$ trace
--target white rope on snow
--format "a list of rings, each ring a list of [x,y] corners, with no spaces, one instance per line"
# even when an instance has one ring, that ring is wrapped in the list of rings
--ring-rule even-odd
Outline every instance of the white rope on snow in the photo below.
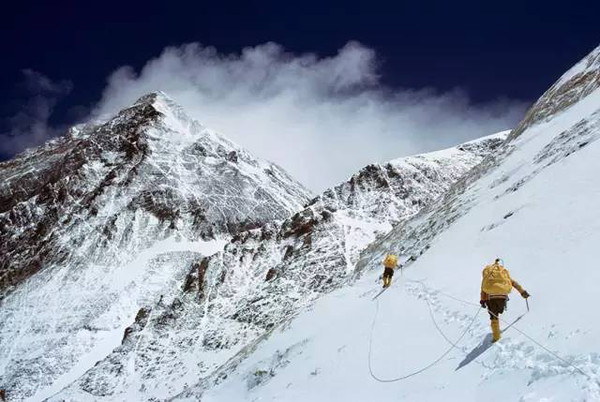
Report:
[[[381,378],[374,374],[372,367],[372,346],[373,334],[379,310],[379,300],[376,298],[376,311],[371,326],[369,340],[368,362],[370,375],[375,380],[382,383],[390,383],[404,380],[424,372],[437,364],[455,348],[461,350],[457,345],[464,337],[472,327],[475,321],[482,309],[480,305],[456,297],[437,290],[436,294],[444,296],[459,302],[477,307],[477,311],[465,330],[455,342],[447,338],[439,328],[432,314],[431,306],[428,300],[425,300],[428,305],[430,315],[437,329],[451,346],[445,352],[432,362],[418,370],[402,376],[388,379]],[[600,382],[574,364],[568,361],[542,344],[534,338],[515,326],[514,324],[527,313],[524,314],[510,324],[508,322],[497,315],[487,310],[492,315],[505,324],[509,324],[505,329],[512,328],[524,336],[533,343],[565,364],[584,376],[588,379],[594,381],[600,385]]]
[[[372,340],[379,309],[379,300],[376,300],[376,310],[371,327],[369,341],[369,351],[368,355],[369,371],[372,378],[381,383],[390,383],[404,380],[422,373],[438,364],[442,360],[455,348],[455,344],[459,343],[472,327],[481,310],[478,310],[473,317],[470,323],[465,330],[451,347],[449,348],[436,359],[424,367],[408,374],[402,376],[389,379],[384,379],[375,375],[372,368]]]

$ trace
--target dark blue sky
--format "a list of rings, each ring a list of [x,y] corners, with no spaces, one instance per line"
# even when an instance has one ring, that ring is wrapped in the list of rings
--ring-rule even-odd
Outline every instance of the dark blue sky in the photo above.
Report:
[[[442,91],[458,87],[464,88],[476,102],[486,102],[501,97],[533,101],[560,75],[600,42],[600,1],[564,1],[554,4],[550,1],[457,2],[439,1],[354,1],[332,2],[307,0],[300,2],[243,1],[237,2],[202,1],[180,3],[173,1],[32,2],[25,0],[4,5],[1,29],[2,62],[0,66],[0,126],[3,133],[9,125],[7,118],[15,115],[28,95],[21,84],[24,68],[42,73],[53,80],[69,80],[74,84],[70,94],[61,100],[52,119],[53,124],[68,124],[99,99],[106,77],[116,68],[125,64],[140,68],[149,59],[158,55],[165,46],[193,42],[214,46],[221,52],[235,52],[246,46],[272,41],[279,43],[292,52],[313,52],[323,55],[333,54],[349,40],[356,40],[376,50],[382,63],[380,70],[384,83],[393,87],[423,88],[432,86]]]

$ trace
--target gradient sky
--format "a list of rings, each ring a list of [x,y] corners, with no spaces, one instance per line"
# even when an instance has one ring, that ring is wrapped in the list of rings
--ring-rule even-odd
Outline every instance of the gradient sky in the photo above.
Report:
[[[503,98],[531,103],[565,71],[595,47],[600,42],[600,1],[565,1],[555,4],[551,1],[456,2],[440,1],[305,1],[297,2],[275,1],[207,1],[187,2],[167,1],[37,2],[25,1],[4,3],[1,30],[2,62],[0,66],[0,134],[8,131],[31,94],[24,77],[24,70],[41,74],[58,86],[57,102],[48,121],[57,128],[73,123],[87,115],[100,99],[108,76],[121,65],[129,65],[138,70],[166,47],[195,42],[214,47],[221,53],[239,52],[244,46],[253,46],[274,41],[293,54],[311,52],[323,57],[332,56],[350,40],[355,40],[376,52],[381,83],[387,88],[421,89],[431,87],[443,92],[461,87],[475,105]],[[12,156],[3,154],[2,159]]]

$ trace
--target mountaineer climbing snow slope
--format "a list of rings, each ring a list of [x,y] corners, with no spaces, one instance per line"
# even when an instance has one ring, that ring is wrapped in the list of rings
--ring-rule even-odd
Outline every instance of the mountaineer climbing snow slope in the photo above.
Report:
[[[214,378],[220,378],[251,354],[253,349],[278,328],[288,322],[299,312],[307,309],[322,295],[353,282],[357,273],[354,268],[360,252],[379,235],[388,233],[394,223],[428,205],[505,140],[507,133],[503,132],[445,150],[397,159],[381,165],[369,165],[345,182],[310,201],[306,207],[284,221],[273,221],[260,228],[237,232],[222,251],[191,265],[180,292],[173,302],[153,305],[150,313],[139,316],[124,341],[90,369],[55,395],[52,400],[80,401],[91,397],[96,400],[164,400],[182,393],[199,382],[210,387]]]
[[[598,328],[593,298],[600,278],[592,251],[600,239],[599,199],[600,49],[565,74],[533,107],[505,144],[506,132],[446,150],[365,167],[347,181],[310,200],[308,192],[275,165],[254,158],[219,135],[192,121],[164,94],[149,95],[108,121],[72,129],[69,135],[1,165],[0,216],[3,239],[0,269],[0,378],[10,400],[92,401],[183,400],[455,400],[594,400],[600,398],[597,381],[600,359],[597,349]],[[532,312],[507,331],[486,353],[460,366],[489,333],[489,318],[478,302],[482,268],[498,255],[531,293]],[[417,257],[376,302],[371,299],[381,288],[381,263],[391,251],[403,262],[410,256]],[[524,301],[516,297],[502,317],[510,321],[525,312]]]
[[[203,401],[248,400],[325,401],[329,400],[426,401],[449,400],[476,401],[600,401],[600,327],[595,300],[600,280],[597,251],[600,240],[600,125],[600,46],[565,74],[536,102],[502,147],[457,184],[437,203],[405,221],[362,253],[357,268],[365,273],[354,285],[331,292],[264,342],[238,367],[210,384],[204,383],[181,395],[179,400],[192,400],[201,396]],[[506,266],[530,291],[531,312],[511,328],[487,352],[458,370],[459,363],[489,335],[489,317],[479,305],[481,269],[500,255]],[[370,299],[380,288],[381,262],[387,252],[401,248],[405,254],[419,257],[375,303]],[[515,292],[502,318],[510,321],[526,311],[525,301]],[[403,380],[393,381],[425,368],[421,373]]]

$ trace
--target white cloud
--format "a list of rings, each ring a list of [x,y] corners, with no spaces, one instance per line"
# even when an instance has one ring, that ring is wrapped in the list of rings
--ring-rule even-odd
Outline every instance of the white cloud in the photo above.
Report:
[[[0,133],[0,154],[10,155],[20,152],[26,148],[39,145],[55,136],[60,132],[60,128],[50,126],[49,121],[56,103],[71,91],[72,83],[68,81],[54,81],[41,73],[28,69],[22,71],[24,79],[21,85],[25,91],[26,99],[21,103],[19,112],[7,119],[8,131]]]
[[[434,89],[412,90],[393,90],[379,84],[375,51],[351,41],[333,57],[321,58],[313,54],[297,55],[288,53],[279,45],[272,43],[246,48],[239,54],[225,55],[212,48],[194,44],[166,48],[160,56],[148,62],[139,73],[128,67],[120,68],[111,75],[95,114],[113,113],[128,105],[147,92],[162,90],[171,96],[193,116],[207,126],[221,132],[259,156],[273,161],[284,167],[295,177],[316,192],[340,182],[365,165],[410,154],[434,150],[512,127],[522,117],[525,107],[524,103],[501,100],[485,105],[473,105],[461,90],[438,94]]]

